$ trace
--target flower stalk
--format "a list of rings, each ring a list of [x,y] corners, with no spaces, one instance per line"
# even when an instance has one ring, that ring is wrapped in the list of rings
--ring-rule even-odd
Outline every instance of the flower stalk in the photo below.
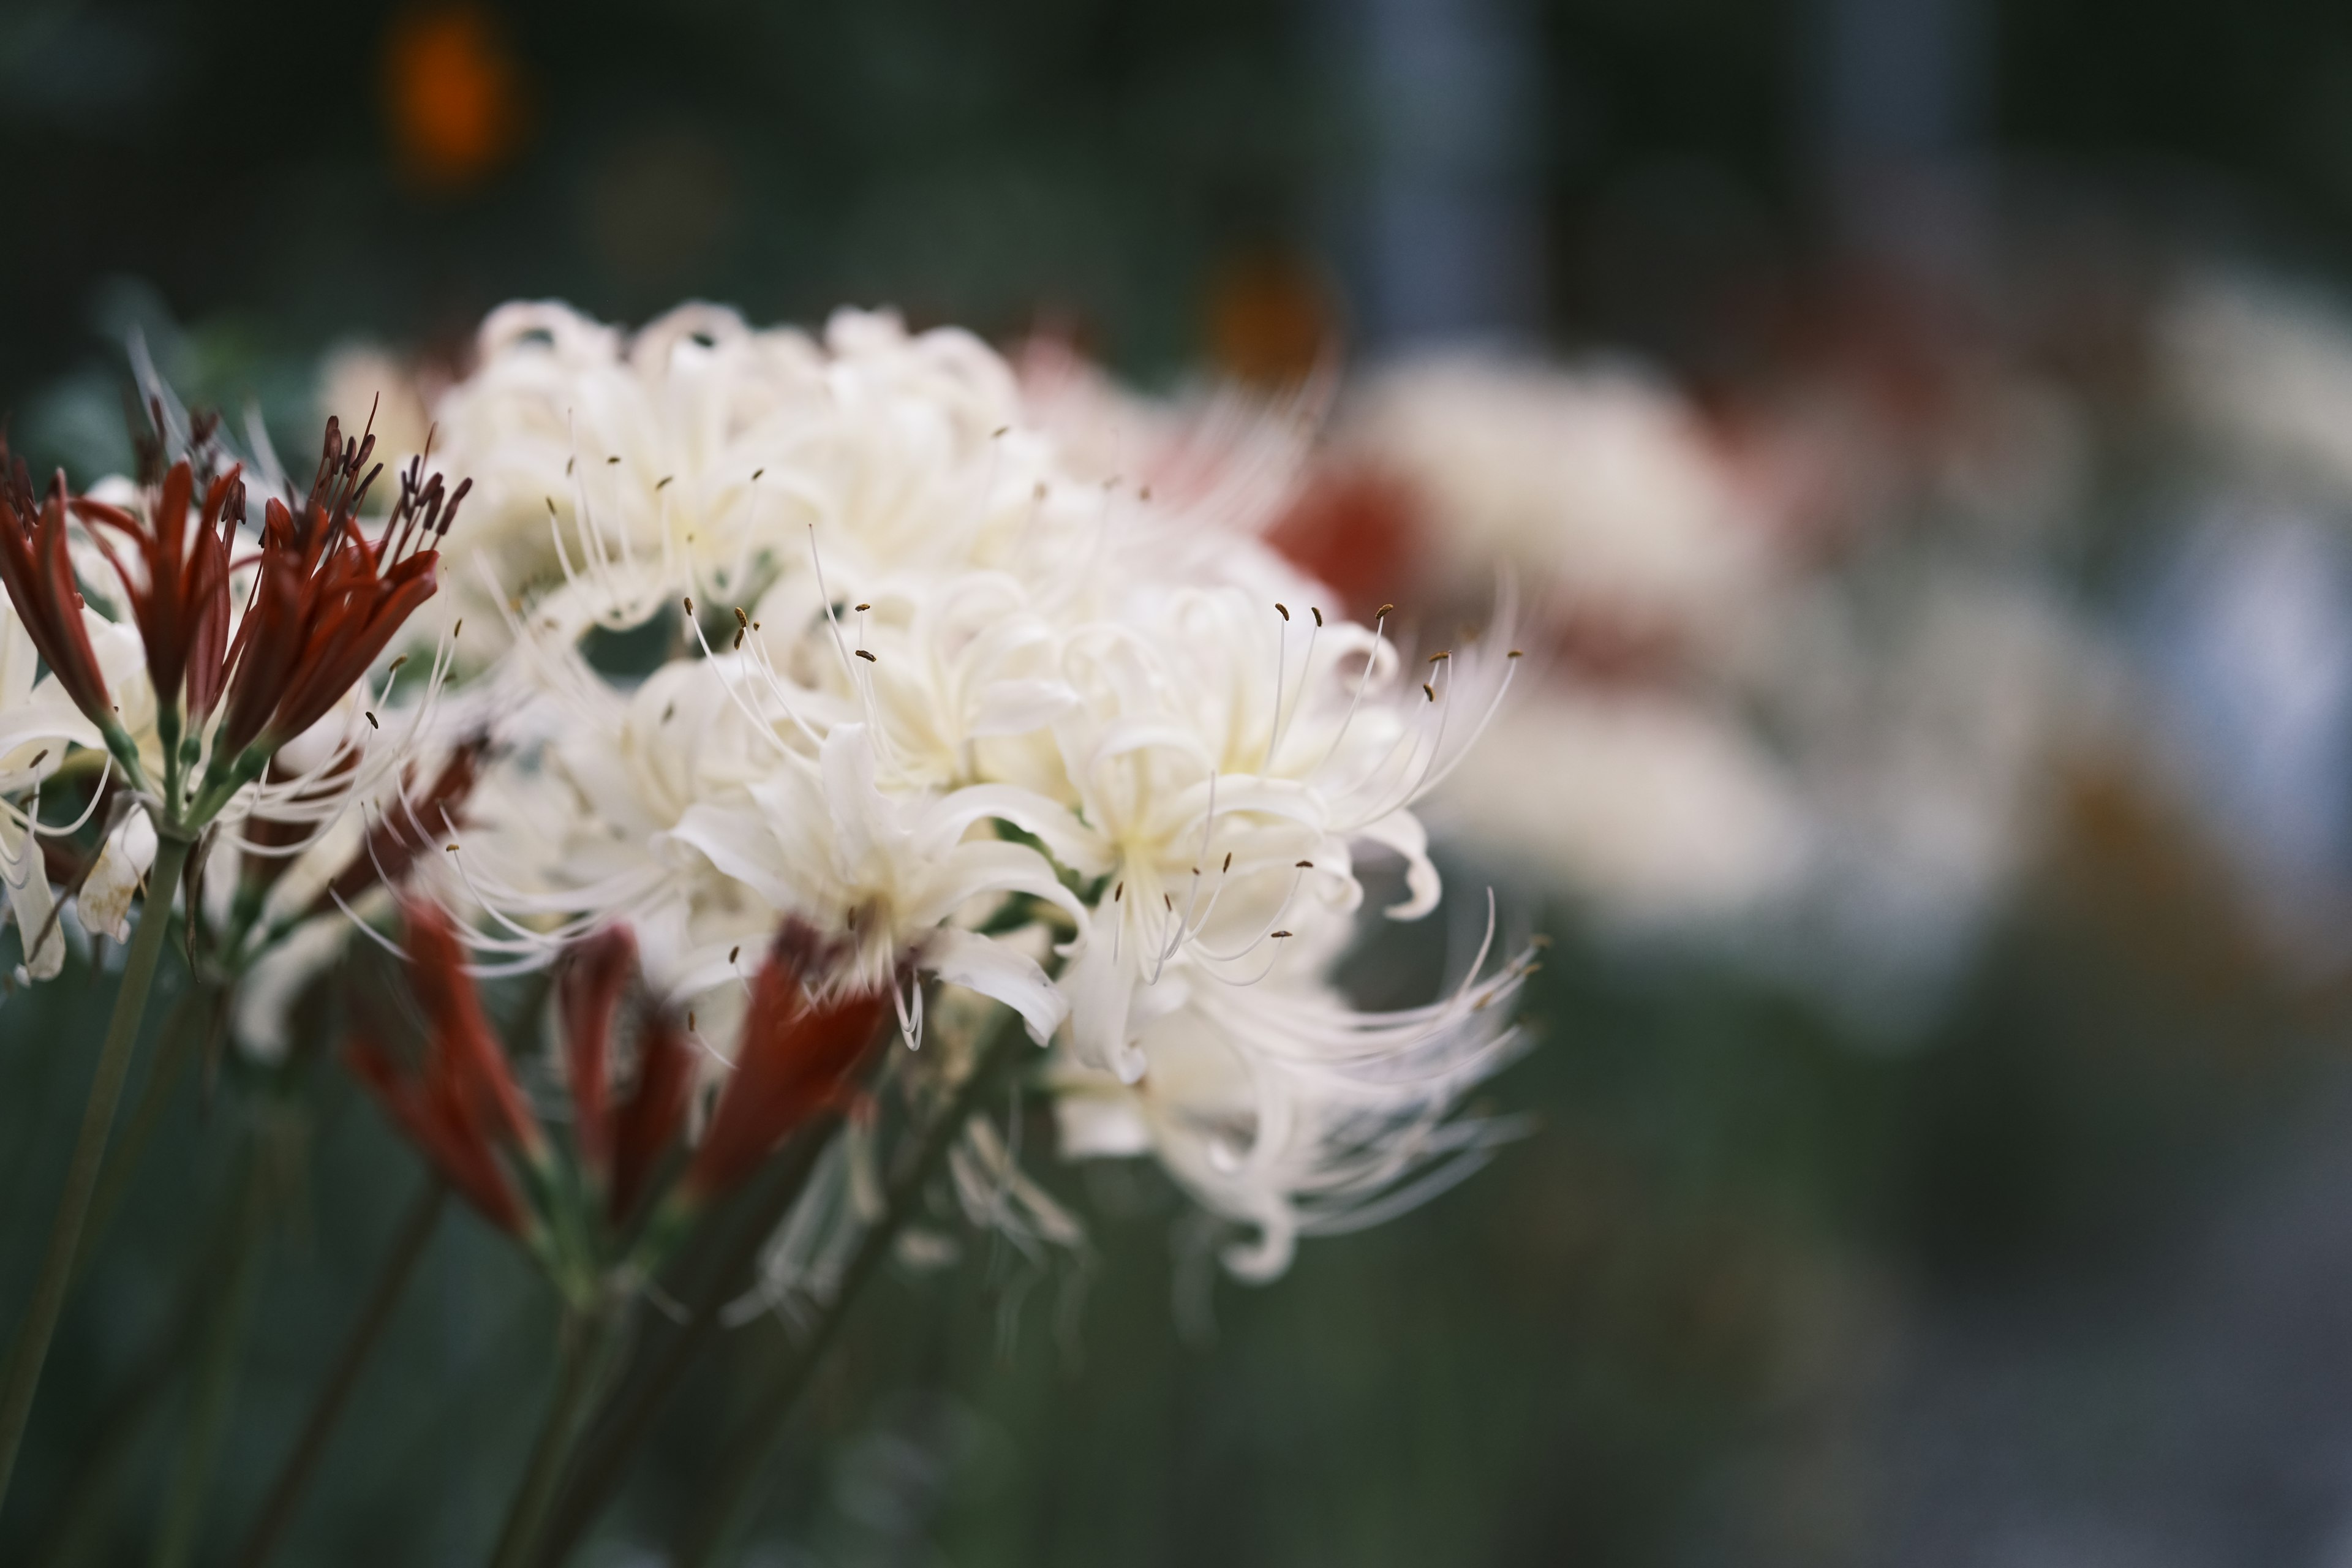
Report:
[[[491,1568],[519,1568],[530,1561],[554,1501],[557,1487],[603,1379],[616,1326],[614,1310],[608,1303],[567,1306],[561,1331],[556,1383],[521,1481],[510,1505],[491,1560]]]
[[[932,1179],[1002,1070],[1021,1053],[1022,1034],[1009,1026],[1012,1014],[1000,1008],[975,1054],[971,1069],[941,1110],[924,1130],[915,1150],[887,1193],[883,1214],[863,1238],[800,1349],[722,1449],[727,1458],[688,1516],[689,1523],[672,1559],[675,1568],[709,1568],[748,1524],[789,1430],[790,1418],[860,1289],[887,1258]]]
[[[186,838],[163,837],[151,873],[146,906],[130,945],[111,1020],[101,1049],[30,1305],[13,1346],[4,1385],[0,1385],[0,1501],[5,1500],[54,1334],[73,1275],[85,1224],[100,1173],[111,1126],[170,922],[170,910],[193,845]]]
[[[400,1228],[367,1300],[284,1461],[236,1560],[239,1568],[265,1568],[294,1517],[362,1370],[380,1340],[438,1225],[449,1189],[438,1177],[429,1177]]]

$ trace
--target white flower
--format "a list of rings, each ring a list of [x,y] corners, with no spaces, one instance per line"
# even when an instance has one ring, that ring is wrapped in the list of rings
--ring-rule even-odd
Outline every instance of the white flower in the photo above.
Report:
[[[2162,368],[2172,399],[2191,422],[2230,453],[2339,500],[2352,493],[2352,320],[2340,303],[2315,290],[2251,279],[2218,277],[2198,280],[2169,301],[2158,327]]]
[[[841,311],[820,343],[795,330],[751,330],[730,310],[685,306],[628,338],[558,305],[517,305],[494,312],[480,331],[481,367],[446,395],[437,411],[448,464],[478,483],[466,532],[451,541],[450,574],[463,596],[481,596],[485,573],[504,594],[534,594],[533,624],[565,637],[593,624],[630,626],[682,595],[739,604],[772,577],[809,572],[811,531],[820,537],[836,583],[862,592],[898,564],[918,558],[945,567],[987,559],[1041,530],[1039,444],[1019,429],[1020,404],[1010,370],[979,341],[954,330],[908,335],[895,317]]]
[[[1357,1012],[1314,975],[1312,964],[1287,959],[1264,984],[1245,994],[1213,984],[1189,989],[1181,1004],[1146,1025],[1136,1044],[1147,1068],[1131,1082],[1066,1057],[1055,1073],[1062,1152],[1069,1159],[1153,1154],[1205,1208],[1255,1230],[1254,1239],[1225,1250],[1226,1265],[1244,1279],[1267,1279],[1287,1268],[1297,1237],[1360,1229],[1420,1202],[1470,1173],[1507,1127],[1451,1116],[1462,1094],[1509,1058],[1520,1043],[1507,1014],[1525,969],[1517,963],[1485,977],[1483,946],[1469,980],[1436,1005],[1388,1015]]]
[[[1456,353],[1398,365],[1371,383],[1343,432],[1344,447],[1410,483],[1428,510],[1430,547],[1456,588],[1482,589],[1500,565],[1516,569],[1534,590],[1633,624],[1709,637],[1752,596],[1770,565],[1756,520],[1748,517],[1691,409],[1657,382],[1622,368],[1593,368],[1572,373]]]
[[[1059,1026],[1066,1008],[1039,965],[1018,952],[947,922],[978,899],[1018,892],[1058,906],[1078,921],[1085,914],[1042,855],[1024,846],[970,835],[984,820],[1047,825],[1054,808],[1004,785],[974,786],[936,796],[887,797],[877,785],[873,742],[865,725],[847,722],[826,735],[815,768],[784,762],[749,791],[742,805],[697,804],[687,810],[669,837],[703,853],[714,866],[756,891],[775,911],[850,937],[854,953],[840,983],[858,991],[895,984],[902,962],[1003,1002],[1018,1011],[1041,1044]]]
[[[541,963],[568,939],[613,921],[634,928],[650,987],[683,1007],[723,1058],[742,1010],[747,970],[783,924],[808,928],[834,964],[816,984],[893,993],[908,1040],[921,1037],[924,976],[1007,1003],[1096,1100],[1139,1096],[1151,1146],[1211,1205],[1259,1233],[1235,1267],[1276,1271],[1299,1232],[1338,1226],[1414,1191],[1412,1174],[1486,1135],[1446,1120],[1461,1089],[1501,1059],[1509,967],[1412,1015],[1356,1015],[1323,984],[1365,897],[1355,863],[1367,850],[1402,861],[1402,919],[1427,913],[1439,891],[1413,804],[1455,769],[1492,717],[1516,659],[1503,631],[1408,659],[1380,627],[1353,624],[1255,537],[1265,489],[1097,477],[1069,459],[999,358],[963,333],[908,334],[888,316],[837,315],[822,345],[697,307],[628,340],[552,307],[511,307],[485,327],[485,367],[443,402],[454,463],[476,474],[504,531],[502,582],[562,581],[509,615],[509,647],[485,683],[508,757],[488,774],[448,864],[491,963]],[[592,669],[575,635],[593,620],[614,626],[682,613],[684,647],[628,689]],[[956,1169],[966,1196],[1015,1190],[1007,1159],[971,1145]],[[1067,1229],[1034,1192],[1017,1204],[1023,1235],[1051,1239]],[[1182,1086],[1212,1039],[1223,1087],[1187,1100]]]
[[[1811,826],[1793,776],[1732,716],[1685,695],[1661,691],[1590,689],[1566,686],[1525,699],[1499,717],[1480,764],[1457,771],[1430,810],[1448,837],[1515,881],[1548,880],[1586,898],[1607,919],[1642,928],[1759,912],[1792,896],[1808,868]]]

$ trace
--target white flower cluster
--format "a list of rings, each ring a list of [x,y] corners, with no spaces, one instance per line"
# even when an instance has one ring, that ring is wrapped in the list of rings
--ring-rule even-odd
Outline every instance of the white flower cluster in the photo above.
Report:
[[[768,942],[785,921],[817,930],[842,955],[825,986],[892,991],[908,1043],[921,1042],[926,976],[1002,1000],[1045,1046],[1067,1154],[1152,1154],[1205,1206],[1248,1229],[1225,1261],[1253,1279],[1281,1271],[1298,1236],[1364,1224],[1474,1164],[1492,1131],[1453,1115],[1461,1096],[1514,1049],[1509,1002],[1524,969],[1481,946],[1461,983],[1428,1007],[1378,1015],[1355,1010],[1328,978],[1366,897],[1363,857],[1397,868],[1396,918],[1428,913],[1439,891],[1413,803],[1452,772],[1494,713],[1513,667],[1503,632],[1408,658],[1380,626],[1353,623],[1244,528],[1216,527],[1213,485],[1170,501],[1067,456],[997,353],[961,331],[908,332],[890,315],[842,312],[818,339],[690,306],[627,336],[554,305],[509,305],[484,324],[478,368],[440,400],[436,462],[476,479],[466,531],[450,537],[444,580],[504,629],[500,656],[477,684],[499,751],[434,871],[474,913],[478,951],[520,967],[543,962],[567,940],[617,921],[635,929],[650,984],[691,1014],[698,1037],[724,1058]],[[650,672],[614,678],[606,651],[650,643]]]

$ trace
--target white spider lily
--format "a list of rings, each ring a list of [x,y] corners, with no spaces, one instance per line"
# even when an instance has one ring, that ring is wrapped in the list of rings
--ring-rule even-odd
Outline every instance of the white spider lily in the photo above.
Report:
[[[877,788],[873,739],[864,724],[840,724],[825,739],[814,767],[782,765],[739,805],[699,804],[688,808],[670,836],[759,894],[781,914],[796,915],[824,931],[845,931],[856,945],[840,983],[859,991],[896,985],[902,964],[936,975],[1012,1005],[1041,1043],[1060,1025],[1066,1004],[1036,963],[1017,950],[948,923],[958,912],[992,895],[1020,893],[1052,903],[1082,925],[1086,913],[1038,850],[972,832],[988,819],[1045,824],[1056,812],[1050,802],[1026,800],[1010,786],[976,786],[939,795],[893,798]]]
[[[1143,994],[1173,972],[1229,985],[1254,986],[1276,961],[1273,950],[1309,923],[1347,917],[1361,900],[1353,846],[1369,842],[1404,858],[1409,897],[1388,913],[1415,919],[1435,906],[1440,888],[1411,804],[1447,776],[1485,727],[1508,680],[1512,659],[1484,643],[1442,652],[1425,662],[1426,681],[1400,680],[1401,658],[1380,631],[1269,603],[1260,611],[1245,588],[1181,589],[1125,624],[1092,628],[1074,640],[1068,664],[1082,706],[1055,726],[1071,787],[1092,838],[1088,858],[1109,868],[1109,896],[1066,978],[1080,1057],[1130,1079],[1142,1069],[1130,1020],[1158,1010]]]
[[[1255,1232],[1224,1251],[1225,1265],[1244,1279],[1268,1279],[1286,1268],[1298,1237],[1360,1229],[1421,1202],[1469,1173],[1510,1127],[1452,1114],[1462,1095],[1520,1048],[1508,1006],[1527,970],[1523,961],[1468,980],[1434,1005],[1390,1014],[1356,1011],[1315,975],[1318,962],[1299,950],[1246,995],[1216,984],[1186,987],[1181,1003],[1142,1026],[1135,1045],[1146,1068],[1130,1083],[1076,1058],[1064,1058],[1055,1074],[1062,1151],[1070,1159],[1150,1154],[1203,1206]]]

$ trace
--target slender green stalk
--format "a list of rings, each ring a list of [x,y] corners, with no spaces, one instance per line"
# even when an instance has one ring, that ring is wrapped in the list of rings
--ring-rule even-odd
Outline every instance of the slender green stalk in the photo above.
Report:
[[[246,1335],[257,1289],[268,1221],[267,1183],[262,1152],[249,1144],[241,1153],[236,1211],[226,1256],[213,1262],[219,1288],[206,1315],[182,1445],[175,1461],[151,1559],[153,1568],[188,1568],[200,1537],[215,1469],[241,1370]]]
[[[171,1090],[204,1027],[195,1016],[205,994],[199,986],[183,995],[165,1017],[148,1072],[119,1138],[113,1140],[91,1202],[76,1272],[77,1282],[128,1192],[169,1101]]]
[[[374,1285],[275,1481],[236,1560],[240,1568],[263,1568],[289,1524],[369,1356],[381,1337],[434,1233],[445,1205],[446,1188],[430,1176],[396,1235]]]
[[[205,1301],[216,1289],[217,1260],[234,1245],[234,1232],[241,1217],[240,1193],[225,1194],[189,1246],[181,1279],[156,1340],[98,1426],[30,1560],[35,1568],[64,1568],[90,1555],[101,1526],[113,1527],[121,1522],[113,1497],[121,1473],[147,1425],[189,1361],[205,1320]]]
[[[776,1162],[761,1191],[731,1218],[735,1222],[719,1248],[720,1255],[688,1301],[687,1321],[666,1337],[656,1357],[644,1363],[617,1386],[588,1426],[578,1458],[567,1469],[553,1516],[536,1557],[537,1568],[552,1568],[570,1555],[608,1501],[624,1468],[717,1323],[724,1304],[745,1287],[759,1252],[803,1190],[817,1162],[841,1128],[840,1117],[829,1115],[803,1130]]]
[[[170,909],[192,846],[184,838],[166,837],[160,843],[143,908],[129,950],[111,1020],[100,1053],[32,1299],[15,1342],[0,1396],[0,1502],[5,1502],[47,1354],[73,1274],[84,1226],[148,996],[170,925]]]
[[[982,1044],[971,1072],[924,1132],[914,1154],[887,1193],[882,1216],[863,1238],[809,1336],[782,1374],[721,1449],[727,1458],[688,1517],[687,1530],[672,1559],[673,1568],[709,1568],[746,1524],[765,1490],[763,1483],[788,1436],[790,1417],[861,1288],[884,1261],[927,1187],[1003,1066],[1013,1058],[1024,1037],[1000,1015],[993,1033]]]
[[[561,1335],[562,1348],[556,1384],[523,1477],[511,1503],[491,1560],[491,1568],[520,1568],[529,1561],[542,1531],[566,1460],[570,1456],[597,1385],[612,1326],[612,1313],[602,1306],[587,1309],[567,1308]]]

